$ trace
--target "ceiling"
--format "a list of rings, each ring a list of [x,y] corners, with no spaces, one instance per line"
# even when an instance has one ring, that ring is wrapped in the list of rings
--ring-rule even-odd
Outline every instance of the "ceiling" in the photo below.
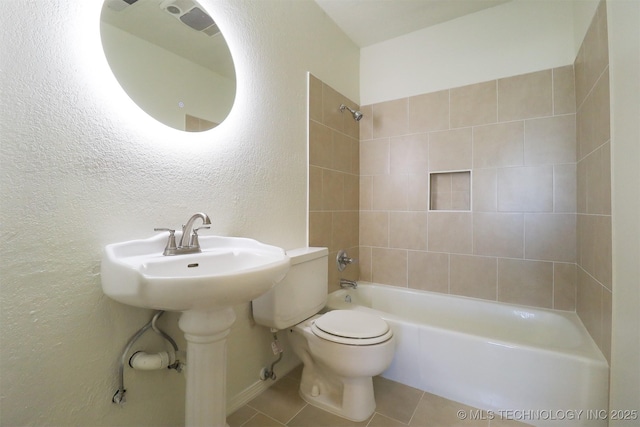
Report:
[[[138,0],[129,5],[127,0],[105,0],[101,15],[101,21],[121,29],[135,36],[165,49],[230,79],[235,79],[235,71],[229,50],[225,40],[221,33],[210,35],[202,31],[197,31],[189,27],[166,11],[166,5],[179,4],[186,10],[193,6],[199,6],[196,0]]]
[[[504,3],[511,0],[314,0],[340,28],[360,47],[364,47],[447,21]]]

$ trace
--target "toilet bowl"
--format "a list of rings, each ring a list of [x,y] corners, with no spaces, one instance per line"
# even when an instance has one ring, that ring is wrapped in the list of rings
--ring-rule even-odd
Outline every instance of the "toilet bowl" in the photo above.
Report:
[[[353,421],[364,421],[372,415],[376,406],[373,388],[372,377],[381,373],[391,364],[395,349],[395,342],[391,329],[381,318],[365,313],[349,310],[335,310],[322,315],[317,315],[291,328],[289,337],[293,350],[303,362],[303,369],[300,387],[300,394],[308,403]]]
[[[391,364],[395,350],[395,340],[391,329],[384,320],[371,314],[352,310],[335,310],[319,315],[326,303],[328,292],[328,248],[301,248],[286,252],[291,261],[291,267],[285,278],[268,292],[252,301],[252,312],[255,323],[277,330],[288,330],[292,349],[303,362],[303,370],[300,388],[300,394],[308,403],[353,421],[364,421],[372,415],[376,407],[372,377],[380,374]]]

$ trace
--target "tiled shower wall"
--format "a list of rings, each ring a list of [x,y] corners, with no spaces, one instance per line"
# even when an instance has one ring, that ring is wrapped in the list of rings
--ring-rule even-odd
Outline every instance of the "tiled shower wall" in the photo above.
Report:
[[[576,149],[575,110],[573,66],[567,66],[362,107],[365,116],[361,122],[360,233],[361,279],[379,283],[535,306],[568,310],[575,310],[576,278]],[[429,172],[471,171],[471,210],[429,210]]]
[[[612,297],[611,173],[610,160],[610,115],[607,20],[604,0],[599,6],[580,49],[575,62],[576,99],[577,109],[577,268],[578,275],[577,298],[577,313],[608,360],[610,356]]]
[[[339,104],[351,102],[314,77],[310,78],[309,135],[310,149],[309,244],[330,247],[331,256],[329,266],[330,290],[337,289],[339,277],[365,280],[386,284],[564,310],[575,310],[606,357],[610,356],[611,320],[611,231],[609,97],[606,9],[602,1],[573,65],[362,107],[364,117],[360,123],[360,135],[350,115],[338,113]],[[429,172],[471,171],[471,210],[429,211]],[[341,247],[360,260],[359,266],[350,266],[340,277],[332,261]],[[466,205],[453,202],[451,208],[464,209]],[[451,195],[457,192],[452,178]]]
[[[348,111],[343,113],[338,109],[342,103],[356,109],[360,107],[310,74],[309,79],[309,246],[329,247],[329,292],[338,289],[340,277],[354,280],[358,279],[358,264],[349,265],[342,273],[338,272],[335,261],[337,253],[340,249],[347,250],[349,256],[358,259],[359,253],[359,126]]]

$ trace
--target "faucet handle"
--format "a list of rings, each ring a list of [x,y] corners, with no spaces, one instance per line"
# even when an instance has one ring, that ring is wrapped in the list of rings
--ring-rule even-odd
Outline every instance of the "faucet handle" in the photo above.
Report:
[[[175,237],[175,231],[174,229],[164,228],[154,228],[154,231],[167,231],[169,232],[169,236],[167,244],[164,251],[163,255],[174,255],[177,248]]]
[[[198,230],[203,229],[210,229],[210,226],[202,226],[194,229],[191,237],[190,240],[189,246],[192,247],[199,247],[198,232]]]
[[[349,264],[356,263],[358,262],[358,260],[353,258],[350,258],[345,250],[340,250],[337,255],[336,260],[338,271],[342,272]]]

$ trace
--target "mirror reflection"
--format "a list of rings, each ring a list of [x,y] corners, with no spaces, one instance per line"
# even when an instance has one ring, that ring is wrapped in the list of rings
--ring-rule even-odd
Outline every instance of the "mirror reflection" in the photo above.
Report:
[[[234,102],[236,85],[234,64],[226,42],[212,17],[194,0],[105,0],[101,15],[101,35],[103,47],[109,64],[119,83],[138,106],[154,118],[171,127],[187,131],[203,131],[215,127],[226,118]]]

